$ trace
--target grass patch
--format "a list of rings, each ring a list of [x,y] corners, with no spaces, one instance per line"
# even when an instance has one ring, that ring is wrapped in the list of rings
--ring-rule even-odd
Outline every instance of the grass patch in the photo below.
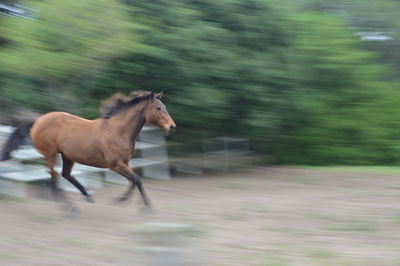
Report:
[[[71,246],[83,248],[89,248],[93,246],[94,245],[90,242],[77,239],[67,239],[63,241],[66,245]]]
[[[267,263],[263,265],[266,266],[286,266],[290,265],[285,262],[281,261],[269,261],[271,262],[267,262]]]
[[[374,222],[373,221],[361,220],[356,219],[354,220],[343,222],[339,222],[338,224],[325,227],[323,228],[325,229],[333,231],[360,231],[367,232],[378,231],[378,225]]]
[[[224,213],[220,216],[225,220],[236,221],[242,221],[246,220],[246,215],[243,213]]]
[[[240,189],[244,186],[243,185],[239,183],[235,183],[231,182],[233,183],[225,183],[217,185],[218,188],[231,189]]]
[[[193,238],[199,238],[203,237],[206,233],[205,226],[201,226],[198,224],[192,224],[192,225],[183,231],[182,234],[185,236]]]
[[[347,171],[351,172],[370,173],[393,174],[400,174],[400,166],[295,166],[295,167],[314,170],[335,171]]]
[[[385,187],[385,188],[393,190],[400,190],[400,186],[389,186]]]
[[[16,254],[12,254],[8,252],[0,252],[0,261],[2,260],[9,261],[13,261],[14,264],[19,258],[20,260],[20,256]]]
[[[400,224],[400,214],[399,214],[397,215],[396,215],[392,217],[392,221],[397,224]]]
[[[56,219],[52,218],[53,217],[37,216],[33,216],[29,218],[31,219],[30,220],[38,223],[47,224],[54,224],[56,223]]]
[[[289,264],[287,262],[280,258],[278,258],[274,256],[266,256],[265,258],[265,262],[261,265],[266,266],[288,266]]]
[[[263,226],[259,229],[263,231],[264,231],[284,233],[291,232],[295,231],[289,227],[279,226]]]
[[[24,203],[29,202],[29,200],[25,198],[22,198],[8,195],[0,194],[0,200],[9,201],[9,202]]]
[[[326,259],[335,257],[335,255],[332,251],[325,249],[316,249],[318,250],[313,250],[308,253],[309,256],[315,258]]]

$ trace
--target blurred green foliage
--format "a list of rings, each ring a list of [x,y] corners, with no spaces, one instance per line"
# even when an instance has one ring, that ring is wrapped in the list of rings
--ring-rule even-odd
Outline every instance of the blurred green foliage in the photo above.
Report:
[[[0,68],[2,75],[1,94],[14,104],[19,104],[42,111],[49,111],[57,109],[70,110],[80,113],[82,106],[94,104],[88,100],[93,82],[106,71],[109,60],[122,53],[135,49],[137,41],[132,33],[132,25],[124,5],[112,0],[92,0],[84,1],[73,0],[56,3],[49,1],[30,1],[25,4],[37,10],[37,19],[33,20],[14,17],[8,17],[1,20],[1,34],[6,43],[0,51]]]
[[[118,91],[127,92],[138,89],[164,90],[166,106],[180,128],[173,140],[188,143],[197,143],[203,138],[215,136],[241,136],[250,138],[252,147],[274,163],[307,164],[377,164],[398,162],[400,149],[397,133],[400,128],[397,107],[400,103],[397,81],[393,79],[396,68],[391,62],[382,62],[383,49],[374,49],[364,44],[354,35],[353,20],[361,15],[355,11],[346,16],[337,15],[329,10],[360,10],[360,5],[348,6],[339,1],[336,5],[326,1],[303,0],[290,7],[285,1],[252,0],[186,1],[84,0],[56,1],[31,1],[24,3],[37,10],[38,15],[36,21],[4,16],[0,20],[1,47],[0,52],[0,103],[11,110],[16,104],[42,112],[64,110],[90,118],[96,118],[99,101]],[[373,30],[375,23],[367,23]]]

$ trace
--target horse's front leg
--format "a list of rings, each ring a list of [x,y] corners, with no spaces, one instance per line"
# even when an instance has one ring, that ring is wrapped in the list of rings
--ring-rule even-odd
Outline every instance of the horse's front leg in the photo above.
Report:
[[[146,206],[150,207],[150,201],[144,189],[140,176],[135,173],[129,166],[126,162],[121,161],[116,164],[116,166],[110,168],[110,169],[127,178],[131,183],[130,187],[128,189],[120,199],[121,200],[126,200],[130,198],[132,196],[135,186],[138,186],[138,188],[140,192],[144,202]]]
[[[133,194],[134,190],[135,186],[136,188],[136,184],[133,180],[133,179],[127,177],[128,181],[129,181],[130,185],[128,189],[121,197],[117,198],[117,201],[121,201],[122,202],[127,200],[131,198]]]

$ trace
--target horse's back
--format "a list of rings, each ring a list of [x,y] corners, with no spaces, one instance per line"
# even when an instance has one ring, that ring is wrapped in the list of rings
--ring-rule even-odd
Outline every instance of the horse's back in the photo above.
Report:
[[[94,126],[94,121],[85,119],[65,112],[50,112],[38,118],[35,122],[31,130],[30,136],[33,144],[42,154],[50,154],[54,153],[59,152],[61,143],[66,140],[68,136],[72,136],[82,131],[88,131]]]
[[[73,122],[82,124],[83,123],[89,123],[93,122],[92,120],[88,120],[71,114],[66,112],[50,112],[48,113],[43,115],[38,118],[35,123],[34,126],[39,127],[46,125],[46,126],[58,124],[62,124],[65,122]]]
[[[31,138],[33,139],[37,136],[43,134],[50,134],[54,133],[53,130],[57,131],[61,131],[67,127],[74,128],[79,127],[79,128],[87,126],[93,123],[93,121],[82,118],[65,112],[52,112],[45,114],[38,118],[35,122],[32,128],[31,133]]]

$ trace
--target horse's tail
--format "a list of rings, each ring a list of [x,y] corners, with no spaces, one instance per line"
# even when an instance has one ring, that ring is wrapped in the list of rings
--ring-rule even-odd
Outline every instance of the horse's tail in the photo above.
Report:
[[[23,119],[25,120],[21,120],[17,125],[16,128],[11,134],[8,139],[3,146],[0,152],[0,161],[4,161],[10,159],[11,157],[10,153],[18,148],[24,142],[25,138],[29,136],[30,131],[36,119]]]

